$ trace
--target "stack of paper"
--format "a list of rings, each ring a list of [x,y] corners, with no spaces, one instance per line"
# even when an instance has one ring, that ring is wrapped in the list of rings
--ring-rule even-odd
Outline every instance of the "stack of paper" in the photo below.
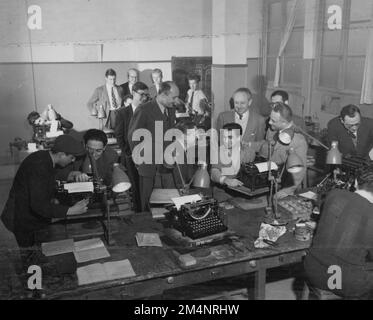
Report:
[[[137,232],[135,238],[136,236],[136,240],[139,247],[144,246],[155,246],[162,247],[162,243],[158,234],[156,233],[141,233]]]
[[[78,268],[77,273],[78,281],[79,285],[84,285],[98,282],[114,280],[124,278],[136,276],[136,275],[129,260],[128,259],[124,260],[111,262],[107,262],[103,264],[98,264],[98,263]]]
[[[75,242],[74,247],[74,255],[77,262],[80,263],[110,257],[110,255],[101,239],[97,238],[93,238],[95,239],[91,239]]]
[[[165,213],[169,212],[168,211],[166,208],[160,207],[152,207],[150,208],[152,215],[153,219],[160,219],[165,218]]]
[[[74,243],[73,239],[68,239],[64,240],[56,241],[44,243],[41,244],[42,253],[47,257],[72,252],[74,251]]]

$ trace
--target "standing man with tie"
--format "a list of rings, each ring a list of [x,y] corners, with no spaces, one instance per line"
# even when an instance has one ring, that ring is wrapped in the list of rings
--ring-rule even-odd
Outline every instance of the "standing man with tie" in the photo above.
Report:
[[[128,70],[127,75],[128,81],[120,85],[123,90],[124,95],[133,94],[133,86],[139,79],[139,74],[138,70],[132,68]]]
[[[174,104],[178,101],[179,91],[177,86],[174,82],[169,81],[161,83],[160,91],[157,98],[138,107],[135,112],[130,122],[128,136],[128,141],[132,151],[132,157],[137,167],[140,179],[140,190],[142,211],[149,211],[149,200],[154,187],[163,188],[175,188],[175,183],[173,173],[173,169],[166,168],[164,165],[164,150],[171,141],[164,141],[164,133],[175,125],[175,113]],[[151,142],[145,137],[145,141],[135,141],[133,135],[140,132],[139,129],[146,129],[151,135]],[[150,163],[143,163],[138,159],[149,151],[151,147],[151,159]],[[158,132],[156,137],[156,125],[158,130],[163,126],[163,132]],[[139,143],[142,143],[143,149],[139,149]],[[163,148],[158,147],[163,142]]]
[[[195,114],[203,114],[203,112],[200,107],[200,103],[202,99],[203,100],[207,101],[208,100],[206,96],[203,91],[199,88],[200,76],[196,74],[191,74],[189,75],[188,76],[188,81],[190,89],[188,90],[187,95],[186,102],[189,107],[189,112],[191,112]]]
[[[139,106],[147,100],[148,89],[147,85],[141,82],[136,82],[133,87],[133,99],[131,104],[127,107],[123,107],[118,111],[117,116],[117,121],[115,131],[115,135],[117,139],[118,143],[121,148],[121,161],[122,165],[126,168],[129,179],[130,179],[132,191],[134,207],[135,212],[141,212],[141,205],[139,183],[139,176],[135,165],[132,159],[132,154],[128,139],[129,125],[135,111]]]
[[[153,83],[153,85],[149,87],[149,90],[150,98],[154,99],[158,94],[159,93],[161,84],[162,84],[163,78],[162,70],[161,70],[157,68],[153,70],[151,75],[151,79]]]
[[[91,113],[93,109],[97,108],[100,106],[102,106],[107,116],[105,127],[109,129],[115,129],[115,122],[116,112],[122,104],[123,99],[124,95],[122,87],[116,85],[116,72],[112,69],[108,69],[105,73],[105,80],[106,84],[95,89],[94,93],[88,102],[87,105]]]
[[[328,130],[327,135],[327,139],[330,146],[332,141],[338,141],[338,148],[343,155],[354,155],[368,159],[369,157],[373,160],[373,119],[361,117],[360,111],[358,107],[354,105],[348,105],[343,107],[340,113],[340,116],[330,120],[327,126]]]

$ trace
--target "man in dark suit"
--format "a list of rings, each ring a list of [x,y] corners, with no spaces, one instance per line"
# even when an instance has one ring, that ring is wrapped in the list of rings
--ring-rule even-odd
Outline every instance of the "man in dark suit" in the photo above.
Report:
[[[120,85],[120,86],[123,90],[124,95],[133,94],[133,86],[139,79],[139,74],[138,70],[132,68],[128,70],[127,75],[128,81]]]
[[[354,155],[365,158],[369,158],[369,154],[373,147],[373,119],[361,117],[360,111],[358,107],[354,105],[348,105],[343,107],[340,113],[340,117],[337,117],[329,121],[327,128],[328,128],[327,139],[330,146],[332,141],[337,141],[340,152],[344,155]]]
[[[164,133],[175,125],[175,113],[174,104],[178,102],[179,90],[175,83],[169,81],[162,83],[158,96],[153,100],[138,107],[133,116],[130,123],[128,135],[128,139],[132,152],[132,157],[137,167],[140,178],[140,189],[142,210],[146,210],[149,208],[148,203],[154,186],[158,185],[163,188],[174,188],[174,183],[172,169],[165,168],[163,154],[166,147],[171,141],[164,141]],[[139,141],[141,137],[144,141]]]
[[[265,135],[265,119],[251,108],[252,100],[252,95],[249,89],[245,88],[240,88],[235,91],[233,97],[234,105],[234,109],[220,113],[217,119],[216,129],[218,130],[218,134],[220,134],[220,129],[222,129],[225,124],[230,123],[239,123],[243,131],[242,138],[243,143],[247,142],[259,141],[263,140]]]
[[[117,114],[117,121],[115,131],[115,135],[122,152],[121,153],[121,162],[123,166],[127,169],[127,173],[131,183],[134,207],[135,212],[141,212],[141,205],[139,183],[139,176],[135,165],[132,159],[132,154],[128,139],[129,124],[137,107],[146,101],[148,92],[148,86],[142,82],[136,82],[133,87],[133,99],[131,105],[124,107],[119,110]]]
[[[67,135],[62,135],[56,138],[54,145],[51,151],[42,150],[33,153],[26,158],[21,164],[17,172],[12,185],[7,202],[2,213],[1,219],[8,230],[14,234],[20,248],[26,248],[34,245],[34,233],[38,230],[43,228],[50,223],[52,218],[62,218],[68,215],[74,215],[81,214],[87,211],[88,200],[83,200],[70,207],[58,204],[53,201],[56,183],[56,167],[64,167],[73,162],[77,156],[83,155],[85,151],[81,143],[76,140],[72,137]]]
[[[112,69],[108,69],[105,74],[105,78],[106,84],[95,89],[94,93],[88,102],[87,105],[91,113],[100,106],[102,106],[107,116],[105,127],[109,129],[114,129],[115,123],[116,111],[121,107],[125,94],[120,86],[116,86],[116,72]]]

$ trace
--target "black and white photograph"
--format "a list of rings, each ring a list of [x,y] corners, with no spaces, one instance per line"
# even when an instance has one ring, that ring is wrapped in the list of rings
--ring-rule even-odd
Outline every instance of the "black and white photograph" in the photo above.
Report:
[[[0,0],[0,300],[132,300],[125,307],[132,319],[215,316],[219,318],[241,317],[254,300],[373,300],[373,0]]]

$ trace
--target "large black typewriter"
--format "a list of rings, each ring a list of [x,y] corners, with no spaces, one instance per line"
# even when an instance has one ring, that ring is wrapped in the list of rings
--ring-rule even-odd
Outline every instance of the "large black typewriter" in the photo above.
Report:
[[[228,229],[224,222],[224,213],[218,205],[218,202],[212,198],[203,198],[202,200],[194,203],[188,203],[181,206],[179,211],[174,207],[170,208],[170,212],[165,215],[167,217],[172,227],[181,232],[183,236],[186,236],[192,239],[197,239],[224,232]]]
[[[237,179],[243,182],[244,186],[248,188],[252,192],[261,189],[269,187],[270,183],[268,177],[268,171],[260,172],[259,171],[256,165],[258,163],[262,163],[266,162],[266,158],[257,157],[254,162],[246,163],[241,164],[241,167],[237,175]],[[278,170],[271,170],[273,175],[276,176]]]

